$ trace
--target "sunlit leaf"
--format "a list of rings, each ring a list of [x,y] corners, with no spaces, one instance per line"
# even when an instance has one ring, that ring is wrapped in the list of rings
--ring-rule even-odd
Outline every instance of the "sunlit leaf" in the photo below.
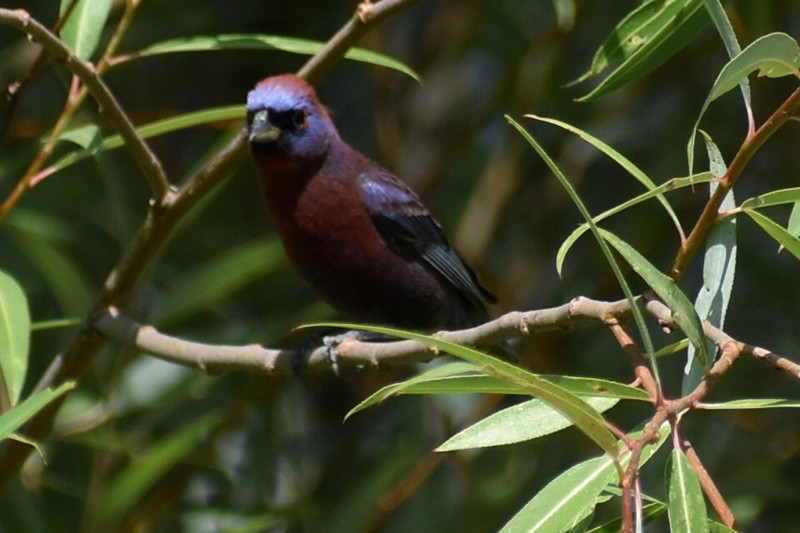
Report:
[[[222,34],[214,36],[197,36],[169,40],[153,44],[137,52],[116,58],[114,64],[120,63],[139,58],[165,54],[214,51],[221,50],[275,50],[304,55],[314,55],[324,48],[325,43],[306,39],[274,35],[254,34]],[[352,48],[345,54],[345,58],[388,68],[401,72],[419,81],[419,76],[415,71],[403,63],[386,55],[361,48]]]
[[[673,449],[667,466],[668,472],[668,512],[671,531],[677,533],[704,533],[709,531],[707,513],[702,491],[697,476],[683,452],[679,449]]]
[[[704,0],[706,8],[724,43],[730,59],[741,53],[741,49],[731,23],[720,0]],[[751,94],[750,90],[749,81],[745,76],[739,83],[748,117],[752,118]]]
[[[800,203],[800,187],[793,187],[795,188],[780,189],[768,192],[761,195],[749,198],[741,203],[740,207],[743,209],[754,209],[790,203],[796,204]]]
[[[537,375],[494,357],[480,352],[474,349],[430,336],[398,329],[349,323],[319,323],[309,325],[304,327],[335,327],[376,332],[400,338],[414,340],[450,354],[479,366],[480,372],[496,379],[504,381],[545,402],[572,421],[584,434],[595,442],[607,453],[613,454],[616,440],[600,414],[581,398]]]
[[[499,530],[504,533],[526,532],[531,533],[568,531],[592,512],[601,494],[609,484],[617,480],[617,473],[612,462],[607,455],[587,460],[563,472],[540,491],[513,517]],[[646,463],[665,441],[670,432],[669,424],[664,424],[659,430],[659,441],[652,445],[645,447],[640,458],[639,467]],[[621,460],[623,469],[627,464],[631,454],[624,454]],[[634,432],[628,437],[633,440],[641,436],[641,432]],[[620,445],[621,450],[626,445]]]
[[[758,211],[753,209],[745,209],[744,212],[748,215],[768,234],[797,258],[800,259],[800,239],[778,224]]]
[[[710,181],[714,178],[709,171],[691,176],[680,178],[674,178],[665,182],[657,187],[628,200],[604,212],[593,217],[593,221],[596,223],[600,222],[622,211],[666,192],[692,186]],[[564,241],[559,248],[556,259],[557,265],[557,269],[560,275],[567,253],[579,238],[590,229],[587,223],[583,223],[576,228]]]
[[[793,408],[800,408],[800,401],[780,398],[760,398],[758,399],[748,399],[734,400],[723,402],[703,403],[702,408],[708,410],[728,410],[751,409]]]
[[[636,304],[634,296],[615,258],[611,252],[606,242],[600,234],[600,230],[594,222],[588,210],[574,188],[542,146],[533,138],[527,130],[506,114],[506,119],[523,137],[539,155],[551,170],[566,191],[593,233],[629,304],[636,324],[642,338],[654,377],[659,382],[659,373],[652,340],[640,309]]]
[[[576,83],[598,75],[615,64],[617,65],[598,86],[578,100],[585,101],[592,100],[610,92],[642,76],[658,67],[688,43],[708,23],[708,15],[703,6],[702,0],[650,0],[644,2],[625,17],[616,27],[597,52],[588,71],[578,79]]]
[[[638,167],[626,157],[604,142],[588,133],[568,123],[554,119],[529,114],[525,117],[555,125],[575,134],[610,158],[648,189],[648,193],[641,195],[634,201],[627,202],[594,218],[595,223],[611,215],[652,197],[656,197],[671,218],[679,233],[684,234],[676,214],[662,193],[668,190],[665,183],[659,187]],[[588,229],[588,225],[582,224],[583,230],[576,236],[574,232],[561,247],[558,254],[556,263],[557,271],[561,274],[564,258],[572,243],[584,232]],[[574,239],[570,240],[574,234]]]
[[[636,273],[640,275],[672,311],[672,318],[697,349],[697,355],[706,367],[710,367],[711,359],[705,341],[702,325],[692,304],[676,284],[674,280],[660,271],[635,249],[615,235],[605,230],[599,229],[602,235],[625,259]]]
[[[693,167],[695,138],[698,127],[709,105],[715,100],[737,86],[744,79],[753,72],[758,70],[760,76],[777,77],[800,74],[800,48],[796,40],[784,33],[771,33],[757,39],[724,66],[713,85],[711,90],[703,105],[693,128],[687,149],[690,173]]]
[[[454,435],[435,450],[441,452],[504,445],[535,439],[559,431],[572,425],[570,421],[543,402],[534,399],[498,411],[484,418]],[[604,412],[614,406],[619,400],[612,398],[585,398],[587,402],[599,412]]]
[[[348,413],[347,417],[366,408],[377,404],[392,396],[406,394],[507,394],[516,395],[525,394],[525,391],[513,385],[485,375],[477,374],[478,368],[474,365],[462,362],[455,362],[435,367],[400,383],[391,384],[380,389],[361,402]],[[642,389],[604,379],[551,375],[541,375],[542,378],[580,396],[587,397],[591,396],[641,401],[651,401],[649,395]]]
[[[69,17],[64,24],[60,33],[61,39],[70,47],[77,57],[84,60],[89,60],[96,50],[111,8],[113,4],[112,0],[78,0]],[[60,10],[62,14],[66,8],[74,0],[62,0]]]
[[[245,114],[244,105],[240,104],[201,110],[175,116],[138,127],[137,132],[142,138],[146,139],[201,125],[234,120],[244,120]],[[55,172],[62,170],[94,154],[124,146],[124,140],[118,133],[104,138],[88,146],[84,146],[85,150],[74,151],[61,157],[49,167]],[[65,132],[60,138],[71,140],[85,141],[90,131],[86,127]]]
[[[54,389],[48,388],[38,392],[25,399],[8,411],[0,416],[0,440],[11,437],[13,433],[45,407],[51,402],[74,387],[74,382],[67,382]]]
[[[6,392],[12,405],[16,404],[19,399],[25,380],[28,364],[31,322],[27,299],[23,289],[12,276],[0,270],[0,378],[4,381],[0,385]]]
[[[695,308],[700,320],[706,320],[716,328],[723,328],[735,278],[737,253],[736,217],[727,217],[716,221],[709,231],[705,241],[706,248],[703,266],[703,284],[695,300]],[[682,394],[689,394],[701,382],[707,368],[695,356],[696,347],[692,343],[688,350],[682,385]],[[712,175],[719,177],[727,173],[727,166],[717,146],[706,133],[702,132],[706,144]],[[719,208],[719,212],[725,212],[736,207],[733,191],[729,190]],[[704,339],[709,354],[716,354],[716,348],[709,339]],[[709,198],[713,195],[719,183],[711,181],[709,191]]]

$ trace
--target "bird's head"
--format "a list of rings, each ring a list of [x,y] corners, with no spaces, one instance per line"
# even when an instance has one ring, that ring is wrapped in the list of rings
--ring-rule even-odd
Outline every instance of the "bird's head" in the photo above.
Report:
[[[324,156],[332,139],[338,136],[330,117],[318,99],[313,88],[303,79],[295,75],[287,74],[264,79],[248,94],[247,107],[248,136],[253,153],[284,155],[294,160],[314,160]]]

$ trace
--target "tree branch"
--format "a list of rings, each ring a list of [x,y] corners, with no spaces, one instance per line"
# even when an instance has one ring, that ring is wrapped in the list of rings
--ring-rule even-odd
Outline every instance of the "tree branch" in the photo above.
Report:
[[[56,355],[36,386],[36,390],[81,378],[108,339],[93,327],[95,318],[111,307],[124,308],[147,269],[162,250],[176,226],[187,212],[208,192],[241,164],[247,155],[246,135],[243,130],[177,190],[169,187],[157,162],[136,131],[90,64],[79,60],[51,33],[22,10],[0,9],[0,24],[18,28],[38,41],[84,82],[98,102],[111,116],[119,130],[127,142],[129,136],[141,145],[134,155],[156,191],[162,191],[150,207],[138,234],[118,264],[110,273],[88,317],[61,354]],[[350,21],[321,52],[304,66],[300,73],[313,82],[319,81],[358,39],[382,21],[419,0],[386,0],[377,4],[364,3],[360,7],[360,23]],[[12,480],[32,448],[27,444],[9,439],[0,444],[0,492]],[[33,441],[47,436],[51,430],[54,418],[67,395],[64,395],[41,411],[25,425],[24,434]],[[0,207],[0,219],[4,213]]]
[[[141,324],[114,307],[100,310],[94,317],[92,327],[107,338],[177,364],[197,368],[210,373],[237,371],[265,373],[275,376],[287,376],[292,374],[297,351],[264,348],[258,345],[233,346],[198,343],[163,334],[152,326]],[[570,302],[557,307],[523,312],[510,312],[478,326],[461,330],[436,333],[437,337],[454,343],[477,346],[490,346],[511,337],[571,328],[580,323],[591,321],[608,324],[620,317],[629,317],[630,309],[626,300],[607,302],[578,297]],[[349,338],[334,346],[339,367],[359,367],[398,366],[429,361],[439,355],[428,347],[415,341],[370,342]],[[800,366],[763,348],[754,347],[738,342],[722,331],[704,321],[705,335],[723,349],[735,351],[725,363],[717,362],[695,391],[686,397],[670,402],[669,410],[676,412],[691,407],[707,393],[710,386],[739,355],[751,355],[770,363],[763,354],[768,353],[781,363],[772,365],[800,379]],[[328,346],[316,346],[301,355],[304,370],[321,373],[334,371]],[[661,301],[651,300],[644,303],[645,309],[662,323],[672,324],[671,312]],[[627,350],[636,349],[631,338],[618,326],[611,329],[621,340]],[[654,403],[659,404],[659,394],[651,384],[645,388],[654,396]]]
[[[23,10],[13,10],[0,8],[0,24],[15,28],[23,32],[40,45],[55,59],[64,63],[67,69],[80,79],[95,99],[97,103],[124,140],[129,151],[149,183],[155,197],[161,199],[169,189],[169,182],[158,158],[141,136],[104,82],[99,76],[93,64],[79,58],[55,35]],[[0,220],[2,220],[21,195],[32,186],[33,175],[26,175],[25,179],[21,180],[13,192],[0,208]]]

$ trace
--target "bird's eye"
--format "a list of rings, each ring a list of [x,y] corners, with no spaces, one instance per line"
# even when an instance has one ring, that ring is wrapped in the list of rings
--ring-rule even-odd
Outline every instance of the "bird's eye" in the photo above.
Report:
[[[299,129],[305,129],[308,125],[308,113],[306,109],[296,109],[292,114],[292,121],[294,126]]]

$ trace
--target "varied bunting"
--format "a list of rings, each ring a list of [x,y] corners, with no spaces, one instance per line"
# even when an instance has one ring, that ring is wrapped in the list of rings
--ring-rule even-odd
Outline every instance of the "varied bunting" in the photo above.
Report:
[[[290,260],[315,291],[336,310],[357,321],[428,331],[473,326],[487,318],[486,305],[497,301],[453,247],[440,226],[409,187],[389,172],[346,144],[340,137],[328,113],[309,84],[297,76],[288,74],[263,79],[247,96],[247,117],[251,150],[259,171],[268,210]]]

